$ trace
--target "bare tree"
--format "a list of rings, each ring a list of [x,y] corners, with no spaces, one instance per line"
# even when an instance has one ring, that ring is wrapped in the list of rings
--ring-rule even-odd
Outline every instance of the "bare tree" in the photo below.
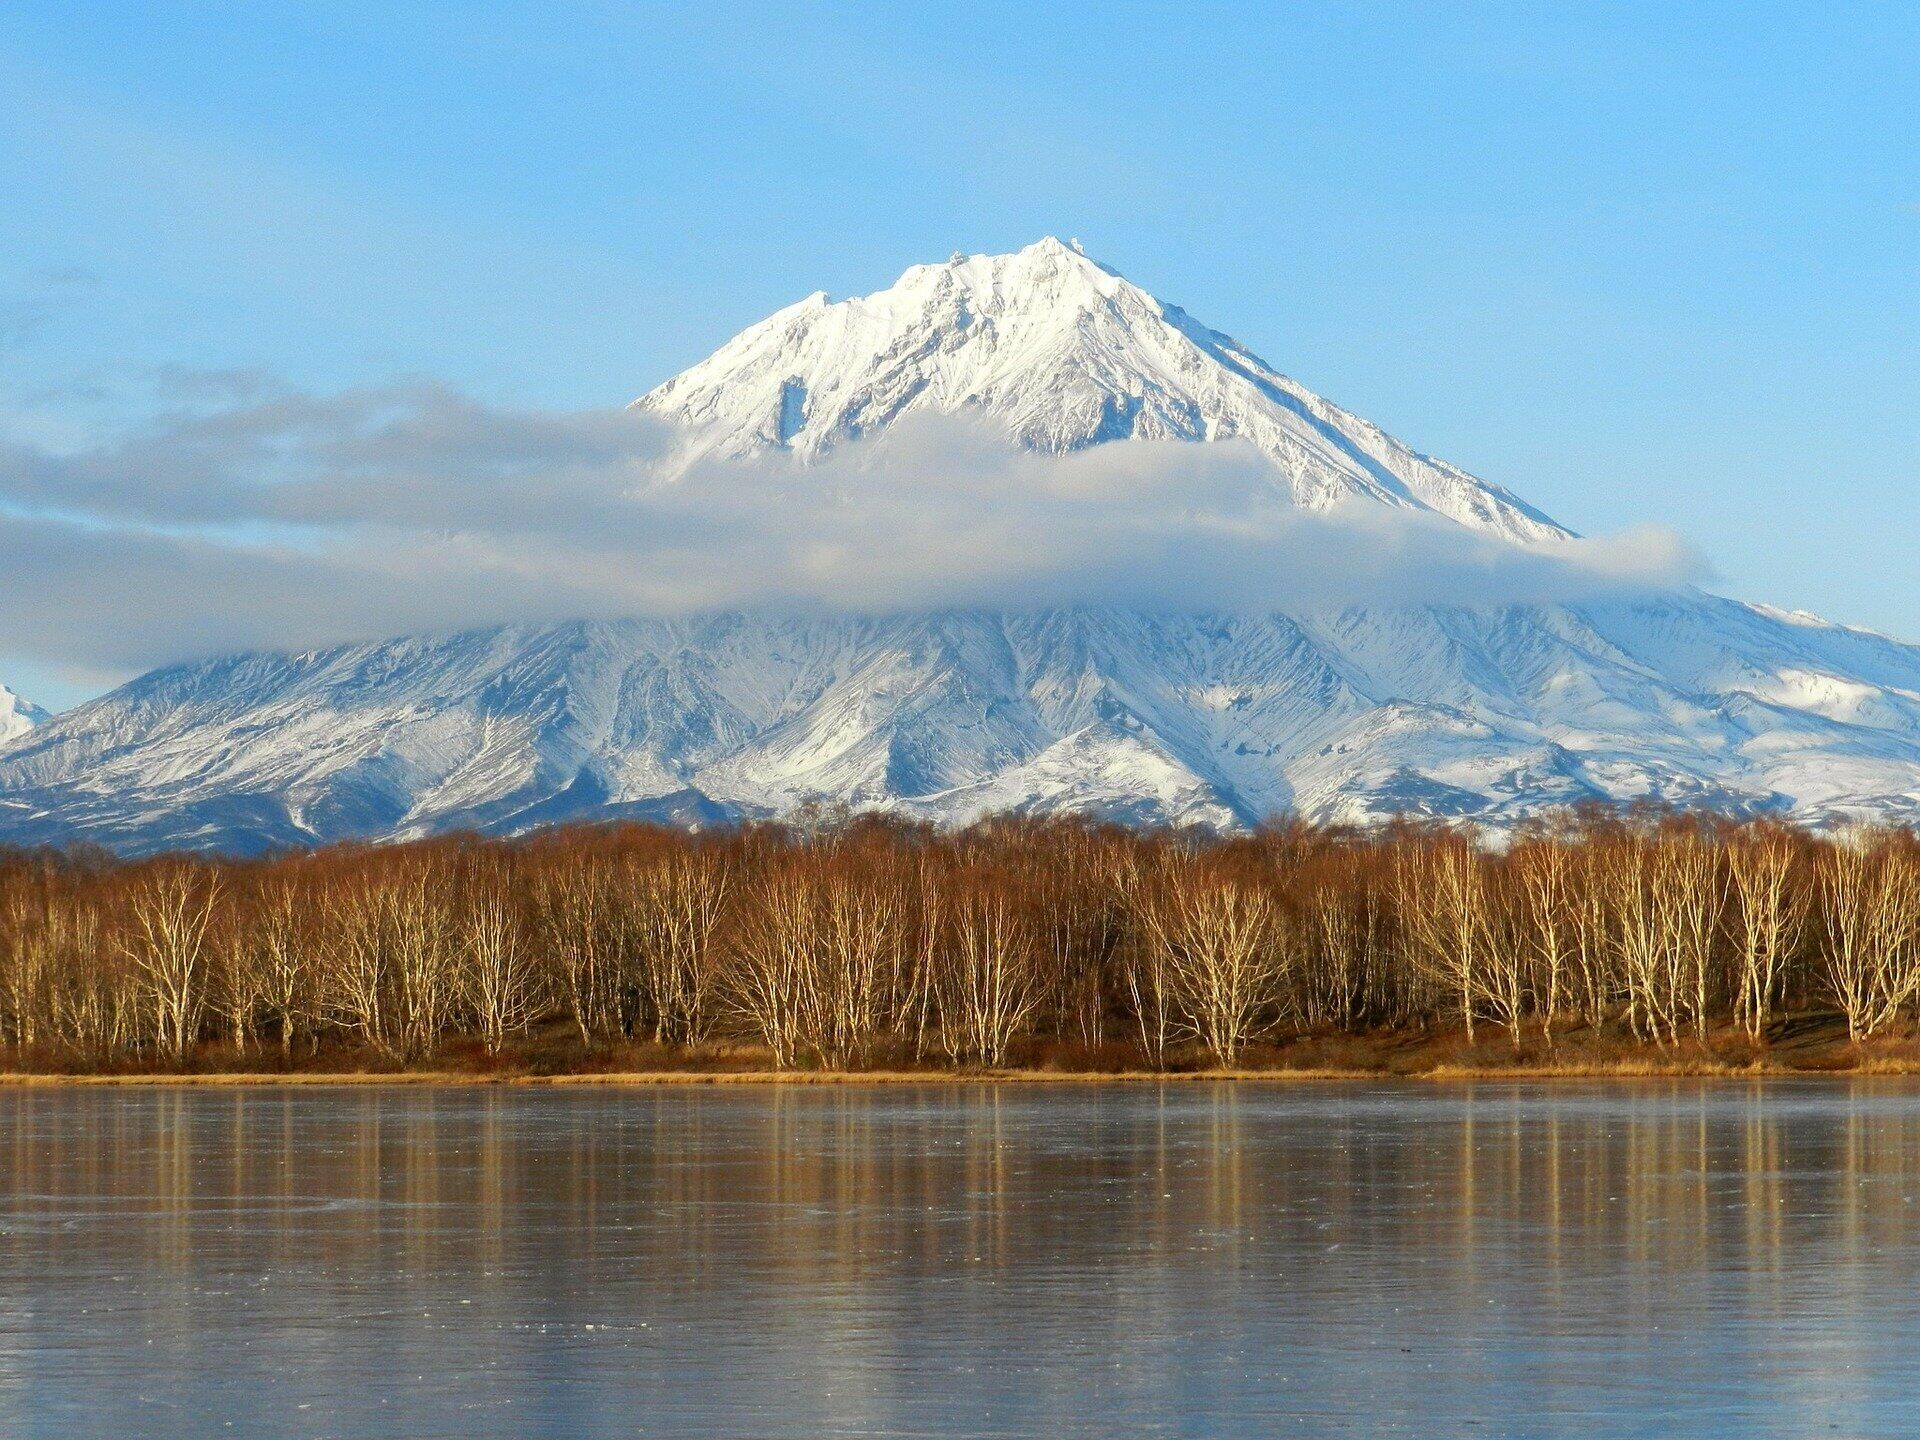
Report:
[[[1320,870],[1319,881],[1307,895],[1309,941],[1303,948],[1300,981],[1293,1006],[1300,1022],[1308,1026],[1330,1025],[1342,1029],[1358,1028],[1375,1007],[1386,1010],[1382,981],[1388,949],[1380,897],[1366,875],[1364,863],[1350,855]]]
[[[222,888],[220,875],[189,864],[169,863],[152,870],[134,889],[129,901],[130,921],[121,945],[144,981],[158,1048],[177,1062],[183,1061],[198,1037],[199,1023],[206,1001],[209,929]]]
[[[1610,927],[1627,998],[1629,1023],[1634,1033],[1664,1045],[1677,1041],[1684,1025],[1704,1038],[1712,1005],[1713,950],[1720,925],[1723,891],[1717,856],[1705,839],[1690,832],[1661,836],[1636,836],[1609,852],[1609,862],[1601,877],[1607,893]]]
[[[316,894],[325,942],[322,959],[320,1001],[325,1016],[382,1054],[397,1056],[402,1048],[394,1035],[389,1003],[394,965],[387,922],[388,908],[385,882],[372,881],[330,887]]]
[[[630,1033],[639,1008],[627,998],[638,990],[636,957],[640,946],[631,902],[607,865],[581,865],[575,856],[545,869],[532,886],[541,942],[558,993],[584,1046]]]
[[[791,864],[764,877],[736,943],[732,973],[736,1009],[753,1025],[783,1069],[809,1057],[831,1070],[867,1062],[882,1037],[882,1020],[894,1014],[893,992],[905,970],[903,912],[896,889],[864,886],[853,876],[830,868],[818,871]]]
[[[1122,971],[1129,1007],[1134,1017],[1141,1049],[1152,1069],[1164,1069],[1177,1031],[1173,973],[1167,946],[1159,941],[1156,921],[1163,891],[1184,870],[1184,858],[1163,860],[1157,875],[1149,876],[1139,869],[1128,869],[1115,877],[1123,886],[1130,933],[1123,955]]]
[[[1002,893],[976,879],[963,887],[951,913],[951,953],[939,968],[935,988],[942,1031],[950,1057],[996,1066],[1004,1063],[1009,1046],[1039,1002],[1041,994],[1032,931]]]
[[[1505,980],[1515,970],[1509,961],[1496,966],[1494,951],[1497,936],[1494,909],[1484,877],[1483,862],[1470,839],[1450,835],[1410,849],[1398,862],[1397,909],[1414,966],[1454,996],[1470,1043],[1474,1038],[1475,1019],[1486,1014],[1507,1024],[1518,1045],[1520,1016],[1517,997]]]
[[[216,935],[211,946],[212,959],[209,992],[210,1007],[239,1051],[246,1052],[253,1043],[266,999],[266,976],[258,953],[245,926],[229,921]]]
[[[1272,1018],[1278,1004],[1277,984],[1288,971],[1291,957],[1287,926],[1269,893],[1241,879],[1196,867],[1173,876],[1141,911],[1149,945],[1157,951],[1182,1029],[1197,1038],[1217,1065],[1231,1067],[1258,1027]]]
[[[303,890],[290,878],[270,881],[260,893],[251,931],[263,1008],[276,1027],[282,1060],[289,1058],[300,1031],[315,1018],[316,990],[321,965],[301,924]]]
[[[382,889],[382,924],[392,961],[389,976],[393,987],[389,1005],[404,1056],[415,1057],[429,1054],[438,1044],[459,998],[459,942],[448,894],[450,878],[442,866],[429,860],[411,867]]]
[[[1663,923],[1666,932],[1670,975],[1679,1000],[1677,1008],[1684,1012],[1698,1039],[1705,1040],[1715,1001],[1713,982],[1719,972],[1714,960],[1716,941],[1722,930],[1725,884],[1717,847],[1691,826],[1661,846],[1664,862],[1657,871],[1663,894]]]
[[[640,951],[647,995],[654,1015],[655,1038],[662,1042],[696,1042],[706,1037],[713,980],[711,941],[727,900],[730,878],[722,860],[681,855],[634,871],[631,881],[639,911]]]
[[[62,957],[60,913],[40,886],[29,892],[24,885],[7,894],[0,920],[0,1041],[12,1046],[33,1047],[49,1036],[52,980]]]
[[[1605,843],[1591,838],[1585,841],[1573,870],[1574,881],[1570,911],[1579,1012],[1587,1025],[1597,1031],[1606,1024],[1621,988],[1611,927],[1611,898],[1607,882],[1609,850]]]
[[[469,897],[462,918],[462,974],[464,995],[489,1053],[499,1053],[511,1033],[524,1030],[536,1014],[540,1001],[538,974],[523,939],[518,916],[504,886],[485,882]]]
[[[1827,983],[1847,1023],[1849,1038],[1858,1044],[1891,1021],[1920,989],[1920,872],[1909,845],[1870,831],[1826,851],[1819,869],[1825,926],[1823,959]]]
[[[729,974],[730,998],[738,1014],[753,1027],[780,1069],[793,1068],[802,1056],[807,1030],[807,990],[813,983],[813,897],[808,878],[795,868],[761,877],[736,936]]]
[[[1575,861],[1571,847],[1554,837],[1518,846],[1509,859],[1517,881],[1519,917],[1516,931],[1530,953],[1543,1040],[1552,1047],[1554,1019],[1566,1002],[1581,961],[1574,887]]]
[[[1726,851],[1732,897],[1731,918],[1736,954],[1735,1019],[1755,1041],[1762,1037],[1778,997],[1786,964],[1801,942],[1808,907],[1806,888],[1796,880],[1796,848],[1788,833],[1773,824],[1753,828],[1733,838]]]

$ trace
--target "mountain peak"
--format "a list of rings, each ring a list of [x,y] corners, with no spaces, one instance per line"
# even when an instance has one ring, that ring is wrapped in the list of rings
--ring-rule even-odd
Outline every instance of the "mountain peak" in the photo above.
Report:
[[[1104,269],[1109,267],[1099,266],[1099,262],[1090,260],[1081,242],[1076,238],[1063,241],[1056,236],[1048,235],[1025,247],[1019,254],[1071,255],[1078,257]]]
[[[1564,538],[1569,532],[1504,489],[1413,449],[1278,372],[1229,336],[1208,328],[1057,237],[1049,236],[1008,255],[965,255],[908,268],[889,289],[834,302],[819,292],[747,329],[703,361],[634,402],[690,429],[689,456],[743,457],[777,449],[809,462],[847,442],[882,433],[906,414],[974,414],[1004,427],[1017,443],[1039,452],[1062,453],[1122,440],[1242,441],[1273,461],[1276,481],[1302,506],[1319,509],[1353,498],[1426,511],[1520,542]]]
[[[1058,263],[1083,264],[1108,274],[1118,274],[1109,267],[1089,256],[1081,242],[1077,238],[1065,241],[1048,234],[1007,258],[1021,258],[1042,259]]]
[[[955,251],[948,261],[951,265],[977,258],[992,262],[1011,262],[1026,260],[1072,257],[1102,269],[1108,268],[1091,259],[1078,239],[1064,241],[1054,235],[1046,235],[1016,251],[1000,255],[982,255],[975,257],[963,251]]]
[[[22,697],[4,685],[0,685],[0,744],[4,744],[22,735],[51,718],[48,712]]]
[[[1001,254],[970,254],[956,250],[944,264],[911,265],[888,290],[846,302],[886,310],[901,301],[919,301],[947,294],[968,296],[979,314],[1000,317],[1017,310],[1035,318],[1071,316],[1125,288],[1138,303],[1158,311],[1161,307],[1150,294],[1126,281],[1118,272],[1089,257],[1076,241],[1069,244],[1049,235],[1017,251]]]

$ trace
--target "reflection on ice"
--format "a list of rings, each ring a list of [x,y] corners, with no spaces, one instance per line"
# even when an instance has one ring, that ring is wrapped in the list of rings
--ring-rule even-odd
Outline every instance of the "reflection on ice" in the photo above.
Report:
[[[0,1433],[281,1434],[1271,1434],[1786,1434],[1902,1431],[1920,1423],[1906,1375],[1920,1300],[1920,1086],[1867,1082],[1460,1085],[878,1086],[536,1091],[477,1089],[17,1089],[0,1098]]]

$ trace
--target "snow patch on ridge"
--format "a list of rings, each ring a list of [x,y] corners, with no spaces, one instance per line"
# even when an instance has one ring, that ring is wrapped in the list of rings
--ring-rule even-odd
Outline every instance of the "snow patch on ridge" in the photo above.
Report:
[[[0,684],[0,746],[24,735],[37,726],[46,723],[51,717],[49,713],[5,686]]]

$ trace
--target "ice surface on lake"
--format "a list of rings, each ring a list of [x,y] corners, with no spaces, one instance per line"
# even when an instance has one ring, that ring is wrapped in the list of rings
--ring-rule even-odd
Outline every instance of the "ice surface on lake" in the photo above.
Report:
[[[1920,1417],[1911,1371],[1920,1295],[1920,1087],[1901,1083],[1639,1082],[1616,1085],[942,1086],[528,1091],[524,1089],[0,1089],[0,1434],[188,1436],[1013,1435],[1774,1435],[1915,1433]]]

